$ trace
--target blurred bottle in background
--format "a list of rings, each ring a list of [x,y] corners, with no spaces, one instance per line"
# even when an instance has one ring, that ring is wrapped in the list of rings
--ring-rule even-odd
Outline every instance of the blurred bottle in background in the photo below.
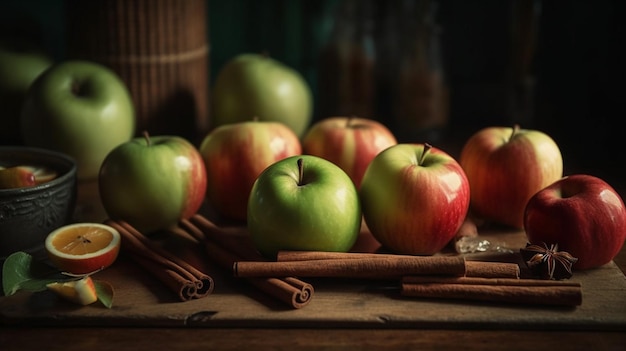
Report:
[[[457,0],[442,1],[434,0],[369,0],[363,1],[345,0],[338,3],[337,10],[332,18],[333,30],[322,52],[318,74],[319,117],[339,114],[354,115],[376,119],[390,127],[400,141],[417,142],[436,142],[451,133],[464,137],[479,128],[489,125],[510,125],[517,123],[529,128],[533,126],[535,83],[534,60],[541,0],[513,0],[498,2],[472,2]]]
[[[534,64],[539,20],[541,5],[539,0],[516,0],[512,2],[510,20],[511,25],[510,34],[510,67],[507,71],[507,90],[509,94],[508,109],[507,114],[511,123],[517,123],[524,126],[533,127],[534,111],[534,91],[536,79],[533,64]]]
[[[376,43],[373,35],[374,31],[373,1],[369,0],[364,1],[346,0],[339,5],[333,21],[334,25],[327,43],[320,53],[320,63],[318,76],[319,86],[319,111],[318,116],[321,118],[333,116],[355,116],[369,118],[375,118],[376,99],[375,88]]]
[[[375,119],[386,124],[401,141],[421,141],[425,138],[436,139],[440,131],[446,126],[448,118],[448,95],[444,75],[439,39],[439,28],[435,21],[436,4],[431,0],[356,1],[346,0],[340,4],[334,18],[334,25],[332,33],[320,56],[319,81],[319,117],[325,117],[334,115],[355,116]]]
[[[393,122],[391,126],[399,140],[410,142],[435,142],[441,138],[441,134],[448,124],[448,106],[449,102],[447,85],[445,79],[440,47],[440,28],[436,22],[437,3],[431,0],[403,0],[397,18],[401,19],[397,27],[402,50],[399,54],[398,61],[398,71],[395,77],[396,91],[393,103]]]

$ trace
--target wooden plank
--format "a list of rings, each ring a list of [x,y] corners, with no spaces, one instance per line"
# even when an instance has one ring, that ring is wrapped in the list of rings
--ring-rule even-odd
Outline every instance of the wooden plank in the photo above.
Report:
[[[514,305],[400,297],[398,281],[346,280],[324,278],[306,279],[315,286],[315,294],[310,304],[301,309],[294,310],[260,292],[246,282],[213,267],[201,257],[194,263],[207,271],[215,280],[215,291],[209,296],[202,299],[183,302],[128,258],[122,257],[112,267],[97,274],[94,278],[109,281],[116,288],[113,309],[107,309],[97,304],[79,307],[63,301],[49,291],[33,294],[21,292],[9,297],[0,297],[0,322],[7,325],[102,326],[131,326],[266,327],[433,328],[455,329],[462,328],[545,330],[626,330],[626,277],[613,262],[597,269],[575,273],[573,280],[583,285],[583,305],[573,308]],[[519,255],[515,250],[525,244],[524,232],[495,232],[480,236],[513,249],[513,253],[497,252],[467,255],[468,259],[494,260],[508,262],[519,262]]]

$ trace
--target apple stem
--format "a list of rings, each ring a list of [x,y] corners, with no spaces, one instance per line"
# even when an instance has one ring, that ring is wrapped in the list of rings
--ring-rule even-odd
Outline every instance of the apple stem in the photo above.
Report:
[[[303,160],[302,158],[298,158],[297,162],[298,168],[298,173],[299,171],[298,178],[298,185],[302,185],[303,181]]]
[[[82,91],[81,87],[82,87],[81,83],[77,82],[74,82],[71,86],[71,91],[75,96],[79,96],[80,97],[82,93]]]
[[[423,151],[418,161],[418,165],[422,166],[426,157],[426,154],[430,151],[432,147],[433,146],[428,143],[425,143],[424,146]]]
[[[512,132],[510,137],[509,140],[513,139],[514,136],[519,132],[520,128],[519,124],[514,124],[513,129],[512,127]]]
[[[353,122],[355,118],[355,117],[356,116],[352,115],[348,117],[346,122],[346,126],[347,128],[351,128]]]
[[[146,131],[142,131],[144,132],[142,134],[146,141],[148,147],[149,146],[151,145],[151,141],[149,135],[150,134]]]

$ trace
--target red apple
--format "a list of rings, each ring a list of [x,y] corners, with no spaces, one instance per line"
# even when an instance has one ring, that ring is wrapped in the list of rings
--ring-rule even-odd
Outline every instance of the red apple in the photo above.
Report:
[[[103,206],[110,218],[116,220],[124,220],[146,234],[157,230],[166,229],[177,224],[179,220],[188,218],[195,214],[204,202],[207,181],[206,172],[201,155],[194,145],[185,139],[177,136],[157,136],[149,137],[146,132],[144,137],[135,138],[116,147],[104,159],[98,178],[100,195]]]
[[[626,239],[626,210],[623,200],[615,190],[603,180],[594,176],[579,174],[564,177],[536,193],[529,201],[525,209],[524,224],[528,239],[531,244],[558,244],[559,251],[566,251],[579,260],[572,267],[579,270],[596,267],[610,262],[621,249]]]
[[[426,144],[397,144],[384,150],[375,157],[366,170],[360,189],[363,217],[373,236],[384,246],[394,252],[405,254],[430,255],[436,253],[446,246],[461,226],[468,211],[470,198],[469,183],[463,170],[453,157],[441,150]]]
[[[354,117],[329,117],[314,124],[303,137],[302,146],[304,153],[324,158],[339,166],[348,174],[359,189],[364,172],[368,165],[378,153],[390,146],[397,144],[396,138],[386,126],[374,120]]]
[[[302,150],[299,138],[290,128],[281,122],[260,121],[254,120],[223,125],[214,129],[206,135],[200,146],[200,150],[206,167],[208,181],[206,194],[208,202],[217,213],[226,218],[245,221],[247,217],[247,204],[251,189],[257,177],[271,164],[287,157],[301,154]]]
[[[563,176],[563,163],[560,149],[551,137],[541,131],[521,129],[517,125],[512,128],[502,127],[488,127],[477,132],[468,139],[461,152],[459,162],[463,168],[469,181],[471,192],[471,211],[479,218],[518,228],[523,228],[524,209],[530,197],[540,190],[559,179]]]

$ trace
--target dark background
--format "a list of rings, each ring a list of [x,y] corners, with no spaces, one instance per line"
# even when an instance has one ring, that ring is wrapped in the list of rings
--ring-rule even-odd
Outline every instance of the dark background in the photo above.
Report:
[[[607,180],[624,195],[623,185],[626,176],[622,121],[626,116],[624,100],[624,28],[625,2],[618,0],[577,1],[501,0],[441,0],[436,2],[435,21],[440,29],[440,60],[450,94],[448,122],[440,132],[462,140],[483,126],[521,123],[524,128],[540,129],[552,136],[561,148],[567,173],[582,172],[597,175]],[[210,79],[212,83],[221,65],[238,53],[267,51],[275,58],[293,67],[303,74],[313,90],[316,100],[315,120],[334,113],[320,108],[320,54],[332,38],[337,25],[356,26],[372,20],[376,25],[369,27],[378,73],[392,70],[385,59],[399,55],[385,45],[408,33],[400,31],[383,33],[382,23],[396,23],[401,15],[392,6],[403,6],[414,1],[379,1],[371,0],[357,1],[355,7],[368,10],[349,22],[338,18],[338,12],[349,1],[331,0],[208,0],[208,31],[210,38]],[[58,61],[65,59],[65,10],[63,0],[14,0],[0,2],[0,29],[5,36],[25,35],[37,41]],[[392,114],[382,89],[377,96],[373,118],[386,122]],[[532,83],[523,100],[512,98],[519,95],[519,81]],[[519,58],[528,54],[528,60],[520,66]],[[532,42],[531,49],[524,50],[524,43]],[[522,10],[532,8],[531,18]],[[525,35],[530,35],[531,40],[519,41]],[[526,30],[525,24],[532,24],[531,30]]]

